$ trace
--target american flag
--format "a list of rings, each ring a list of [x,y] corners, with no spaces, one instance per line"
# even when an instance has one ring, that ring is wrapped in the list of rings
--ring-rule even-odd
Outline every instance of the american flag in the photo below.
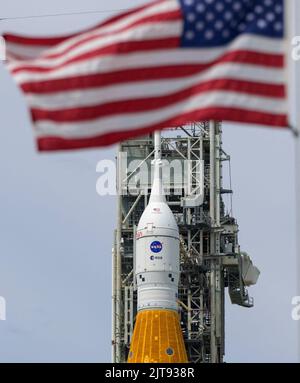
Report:
[[[5,35],[7,46],[8,68],[23,91],[30,109],[39,150],[64,150],[107,145],[156,130],[202,120],[222,120],[281,127],[288,127],[287,96],[287,82],[285,58],[286,48],[284,14],[284,0],[159,0],[117,16],[93,28],[71,36],[48,38],[25,37],[9,34]]]

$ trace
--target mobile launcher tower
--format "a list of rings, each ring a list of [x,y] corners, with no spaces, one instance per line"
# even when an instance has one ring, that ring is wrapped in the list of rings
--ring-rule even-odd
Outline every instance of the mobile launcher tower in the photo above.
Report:
[[[222,148],[222,130],[220,122],[202,122],[167,130],[140,138],[123,142],[119,148],[117,160],[118,217],[113,249],[112,308],[112,362],[143,362],[148,363],[163,362],[222,363],[225,352],[225,303],[224,294],[227,287],[232,303],[248,308],[253,307],[253,299],[249,297],[247,287],[256,283],[260,273],[246,253],[241,252],[238,242],[238,225],[232,214],[232,207],[227,210],[224,202],[226,194],[231,201],[232,189],[223,187],[223,169],[226,162],[230,170],[230,158]]]

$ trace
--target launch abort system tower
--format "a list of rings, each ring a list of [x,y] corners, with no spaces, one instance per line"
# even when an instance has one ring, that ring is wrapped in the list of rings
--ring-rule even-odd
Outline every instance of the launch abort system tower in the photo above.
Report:
[[[238,227],[230,206],[225,206],[224,196],[232,194],[231,187],[225,188],[222,181],[224,164],[229,164],[230,158],[222,148],[222,130],[220,122],[203,122],[164,131],[162,138],[162,158],[164,162],[163,178],[167,201],[176,219],[180,236],[180,269],[181,273],[178,298],[182,331],[189,361],[195,363],[222,363],[225,353],[224,312],[225,308],[224,295],[227,287],[232,303],[249,308],[253,306],[253,300],[249,296],[246,287],[255,284],[260,274],[246,253],[241,252],[238,242]],[[119,147],[117,161],[118,218],[113,249],[112,324],[112,362],[127,362],[137,308],[137,298],[135,274],[135,248],[136,228],[142,214],[148,203],[151,190],[151,164],[154,154],[154,144],[152,135],[124,142]]]

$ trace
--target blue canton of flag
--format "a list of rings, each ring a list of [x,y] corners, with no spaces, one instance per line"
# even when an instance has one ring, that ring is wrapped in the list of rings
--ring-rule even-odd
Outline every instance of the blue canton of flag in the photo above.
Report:
[[[239,35],[245,33],[274,38],[282,38],[284,34],[284,7],[283,0],[180,0],[184,16],[184,30],[181,42],[183,47],[215,47],[224,45],[234,39]]]

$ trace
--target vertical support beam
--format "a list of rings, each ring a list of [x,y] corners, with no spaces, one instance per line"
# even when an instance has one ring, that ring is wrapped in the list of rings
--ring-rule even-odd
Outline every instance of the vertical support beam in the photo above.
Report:
[[[219,257],[220,253],[220,230],[221,224],[220,220],[221,208],[221,203],[220,192],[222,185],[222,173],[221,169],[222,165],[221,158],[221,152],[222,140],[221,136],[222,132],[219,124],[217,124],[216,128],[215,145],[216,185],[215,195],[216,199],[215,224],[216,228],[215,237],[216,244],[215,245],[215,253],[217,257],[216,264],[216,283],[215,287],[216,291],[216,332],[218,351],[218,361],[220,364],[223,360],[223,356],[224,330],[223,332],[225,316],[224,315],[224,310],[223,303],[224,297],[223,276],[223,272],[221,258]]]
[[[187,195],[190,195],[192,188],[192,181],[191,174],[192,170],[191,155],[191,139],[189,136],[187,139],[187,145],[188,149],[187,152],[187,156],[188,160],[187,165],[188,172],[187,173]],[[191,289],[188,289],[188,323],[188,338],[192,340],[192,324],[194,312],[192,309],[192,304],[193,298]],[[191,242],[191,230],[192,229],[188,228],[187,235],[187,242],[188,246],[187,247],[190,255],[192,243]],[[189,226],[191,222],[191,209],[187,207],[186,212],[186,222]],[[190,273],[188,277],[189,279],[189,286],[191,286],[191,277]]]
[[[129,330],[128,332],[129,327],[128,324],[129,320],[129,298],[130,294],[129,287],[127,286],[125,286],[124,291],[124,343],[127,344],[128,342]]]
[[[132,334],[133,334],[134,322],[133,311],[134,307],[133,298],[134,290],[133,286],[130,286],[130,342],[131,344]]]
[[[154,140],[155,160],[161,160],[161,132],[159,131],[155,131],[154,136]]]
[[[191,340],[192,324],[192,294],[191,289],[188,289],[187,294],[188,309],[187,316],[187,323],[188,335],[188,339]],[[189,276],[189,284],[191,284],[190,275]]]
[[[188,149],[187,156],[188,160],[187,165],[188,163],[187,186],[187,193],[188,197],[191,193],[192,191],[192,166],[191,147],[191,138],[189,137],[187,138],[188,142]],[[191,209],[189,208],[187,209],[186,210],[186,222],[189,226],[191,223]],[[188,247],[189,251],[191,247],[191,240],[190,242],[191,235],[190,228],[188,231]]]
[[[136,265],[136,235],[137,227],[135,224],[133,227],[133,291],[136,291],[137,289],[137,283],[135,275]]]
[[[210,254],[212,258],[210,261],[210,299],[211,329],[211,358],[210,363],[216,363],[218,362],[216,342],[216,326],[215,322],[216,314],[216,292],[215,288],[216,282],[215,257],[215,239],[216,197],[216,174],[215,155],[216,157],[215,148],[215,143],[216,125],[214,121],[210,121],[209,125],[210,143],[210,217],[211,223],[210,246]]]
[[[211,363],[222,363],[223,359],[223,339],[224,335],[223,331],[224,313],[223,298],[224,300],[223,275],[222,266],[220,258],[220,212],[221,168],[220,154],[221,142],[221,132],[217,122],[211,121],[209,126],[210,130],[210,215],[211,223],[210,246],[210,254],[212,258],[210,262],[211,267],[210,280],[210,298],[211,320]]]
[[[210,143],[210,217],[212,226],[215,226],[215,216],[216,204],[215,191],[216,187],[215,182],[216,177],[215,156],[215,136],[216,128],[215,123],[214,121],[210,121],[209,125]]]
[[[125,345],[130,345],[133,332],[133,287],[132,285],[128,285],[124,287],[124,341]]]
[[[215,139],[215,189],[215,205],[215,225],[216,227],[220,227],[220,214],[221,202],[220,198],[221,182],[221,163],[220,159],[221,153],[220,154],[221,142],[220,126],[216,126]]]
[[[122,300],[122,267],[121,250],[122,216],[122,194],[121,181],[122,183],[121,174],[121,145],[119,145],[118,150],[118,154],[117,159],[118,163],[117,192],[117,218],[116,241],[116,247],[115,268],[116,276],[115,280],[116,286],[116,296],[115,319],[115,362],[120,363],[122,358],[121,343],[121,329],[122,323],[121,316],[122,306],[121,308]]]
[[[114,246],[112,249],[112,353],[111,358],[113,363],[115,362],[116,358],[116,351],[115,326],[115,321],[116,301],[116,290],[115,281],[116,275],[115,264],[116,264],[115,260],[116,240],[116,231],[114,234]]]

